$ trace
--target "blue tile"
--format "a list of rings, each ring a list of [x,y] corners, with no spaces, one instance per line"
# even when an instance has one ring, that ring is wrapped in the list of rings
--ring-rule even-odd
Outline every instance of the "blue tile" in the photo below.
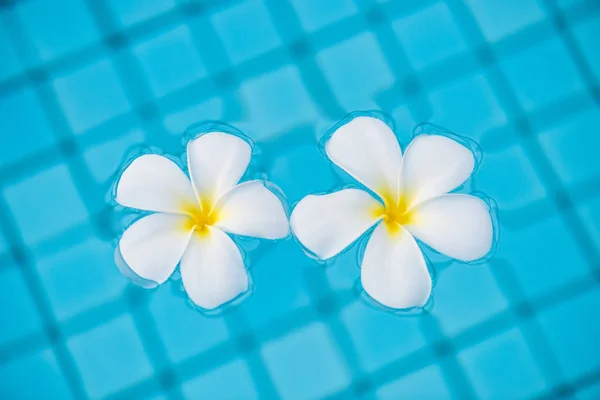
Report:
[[[156,16],[168,11],[172,9],[176,4],[176,0],[148,0],[141,2],[134,0],[110,0],[110,5],[115,15],[122,25],[126,26],[137,23]]]
[[[55,315],[60,320],[64,320],[86,310],[117,298],[121,295],[127,282],[119,272],[114,263],[114,250],[110,244],[96,239],[92,239],[71,247],[64,251],[38,261],[37,266],[41,279],[47,293]]]
[[[411,63],[415,69],[420,69],[434,64],[446,58],[457,54],[467,49],[465,42],[446,4],[441,1],[431,6],[393,22],[392,27],[398,39],[402,45]]]
[[[0,81],[21,73],[22,68],[22,63],[18,56],[14,46],[4,25],[0,25],[0,56],[2,59],[2,63],[0,63]]]
[[[165,115],[163,122],[165,127],[169,133],[179,135],[183,133],[189,126],[200,121],[219,120],[227,120],[224,117],[226,112],[226,108],[228,105],[222,97],[216,97],[183,109],[178,109]]]
[[[250,325],[255,328],[259,328],[272,321],[303,306],[310,304],[310,299],[305,276],[307,265],[311,262],[293,240],[288,240],[276,243],[275,247],[268,250],[267,254],[252,266],[251,273],[254,286],[252,295],[244,302],[240,308],[245,314]],[[278,299],[274,303],[273,299]]]
[[[294,332],[287,336],[268,343],[263,346],[261,353],[267,369],[280,396],[289,400],[297,399],[322,398],[346,387],[350,382],[348,372],[335,348],[334,341],[325,325],[321,323],[314,323],[309,326]]]
[[[533,167],[529,158],[521,146],[513,145],[495,153],[485,152],[479,169],[472,179],[475,189],[484,193],[496,201],[500,211],[511,211],[547,198],[547,191]]]
[[[373,98],[383,90],[388,88],[394,83],[395,79],[385,59],[381,49],[373,33],[363,33],[358,36],[353,37],[322,50],[317,55],[317,60],[338,101],[346,111],[378,108]]]
[[[560,286],[582,277],[589,273],[589,269],[579,247],[561,219],[555,216],[550,219],[542,221],[517,231],[507,230],[503,232],[496,257],[504,259],[508,261],[526,295],[532,297],[557,290]]]
[[[64,376],[53,352],[49,349],[43,349],[41,351],[25,355],[24,357],[12,360],[9,363],[0,365],[0,397],[7,399],[69,399],[73,398],[67,384]]]
[[[230,338],[225,322],[221,317],[207,317],[195,310],[189,305],[187,296],[178,287],[182,284],[179,281],[163,285],[154,291],[149,307],[152,316],[165,347],[168,358],[173,362],[178,362],[214,347]]]
[[[436,399],[438,400],[451,399],[452,397],[446,385],[441,371],[438,366],[434,365],[404,376],[379,388],[376,393],[378,399],[385,400],[395,400],[400,398],[409,399]]]
[[[588,386],[581,387],[576,389],[577,393],[576,399],[580,400],[597,400],[600,396],[600,382],[596,382]]]
[[[572,299],[540,313],[538,317],[543,328],[550,342],[552,349],[558,360],[567,379],[572,380],[597,370],[600,366],[600,349],[598,339],[600,335],[600,321],[595,316],[600,305],[600,289],[596,288],[591,291],[586,292]]]
[[[348,290],[354,288],[360,276],[358,249],[358,244],[353,244],[352,247],[347,250],[342,254],[338,256],[328,263],[325,273],[332,289],[341,290]]]
[[[83,157],[96,181],[100,182],[104,182],[113,176],[117,171],[125,157],[136,145],[140,145],[144,140],[144,135],[141,130],[137,129],[121,134],[116,139],[103,142],[97,145],[88,148],[83,152]]]
[[[419,330],[419,319],[417,318],[395,315],[370,306],[362,301],[357,301],[345,308],[341,313],[341,320],[346,326],[360,360],[360,365],[367,371],[374,371],[412,352],[424,347],[427,343]]]
[[[15,265],[3,265],[0,271],[0,300],[4,305],[0,310],[0,318],[3,322],[0,332],[0,344],[2,345],[21,338],[29,334],[40,332],[43,324],[32,297],[25,281],[22,271]]]
[[[304,29],[309,32],[317,30],[343,19],[356,14],[358,10],[355,3],[351,0],[332,0],[325,2],[318,0],[293,0],[292,3]]]
[[[153,369],[145,352],[131,317],[123,316],[104,325],[97,327],[92,330],[69,339],[67,345],[74,358],[88,395],[93,398],[98,398],[123,389],[151,376]]]
[[[596,178],[600,175],[600,166],[596,149],[600,146],[600,137],[596,129],[600,124],[600,111],[596,109],[578,115],[564,123],[540,134],[538,139],[544,150],[562,181],[567,184],[571,184]]]
[[[598,47],[598,37],[600,37],[600,17],[595,18],[577,25],[573,28],[573,32],[581,50],[582,51],[590,69],[595,76],[596,80],[600,80],[600,52],[597,51]]]
[[[156,97],[160,97],[168,93],[186,86],[199,79],[206,76],[206,71],[195,47],[188,26],[180,26],[168,32],[136,46],[133,51],[138,58],[149,80],[153,91]]]
[[[106,60],[102,60],[64,76],[58,77],[53,83],[60,103],[73,131],[77,133],[81,133],[109,119],[130,110],[130,104],[125,94],[112,63]]]
[[[77,192],[66,165],[60,164],[35,175],[28,177],[21,181],[6,187],[3,192],[6,201],[17,223],[24,241],[28,244],[36,243],[76,224],[85,221],[88,217],[87,211]]]
[[[492,128],[504,125],[507,121],[506,115],[500,106],[487,80],[483,75],[477,74],[460,79],[441,86],[429,94],[429,98],[433,112],[430,121],[458,133],[476,140],[480,139],[483,133]]]
[[[596,247],[596,249],[600,249],[600,197],[596,197],[596,198],[586,202],[582,203],[577,206],[577,211],[591,236],[592,240]]]
[[[236,64],[264,53],[281,45],[281,41],[274,27],[268,12],[262,1],[254,0],[249,0],[238,4],[223,11],[217,12],[211,16],[211,20],[225,47],[233,63]],[[247,21],[253,21],[249,25]]]
[[[489,339],[461,352],[458,357],[479,398],[496,398],[500,399],[517,398],[528,398],[540,393],[546,389],[546,385],[522,335],[518,329],[515,328],[507,332]]]
[[[20,4],[18,11],[28,33],[33,41],[41,59],[46,61],[86,47],[100,40],[100,35],[85,3],[74,0],[62,0],[58,2],[48,2],[41,0],[34,0]]]
[[[579,91],[583,88],[583,84],[572,60],[561,42],[558,38],[553,38],[506,59],[501,63],[509,81],[521,104],[527,111],[546,106],[555,101]]]
[[[295,125],[313,123],[317,113],[314,103],[310,97],[301,79],[298,69],[292,66],[287,66],[251,80],[247,80],[240,88],[247,114],[246,120],[250,122],[239,124],[243,131],[256,140],[267,140],[286,133]]]
[[[185,396],[190,399],[210,398],[211,399],[248,399],[246,400],[258,399],[259,397],[248,366],[243,360],[237,359],[227,364],[221,366],[187,382],[182,385],[182,390]]]
[[[495,41],[503,37],[525,28],[530,25],[543,20],[545,16],[543,11],[536,0],[508,0],[500,2],[488,2],[476,0],[468,0],[467,3],[475,17],[484,34],[489,41]]]
[[[434,300],[434,306],[431,312],[438,320],[443,330],[449,335],[454,335],[505,310],[509,304],[497,284],[488,264],[478,265],[466,265],[455,263],[438,274],[436,285],[433,292]]]
[[[55,136],[50,126],[43,109],[33,89],[22,89],[0,97],[0,132],[0,166],[18,161],[23,158],[50,147],[55,143]],[[22,134],[27,131],[27,135]]]

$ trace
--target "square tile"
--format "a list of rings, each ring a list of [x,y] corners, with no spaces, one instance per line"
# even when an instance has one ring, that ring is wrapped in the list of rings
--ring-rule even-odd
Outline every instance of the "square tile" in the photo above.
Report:
[[[442,372],[437,365],[433,365],[404,376],[390,383],[384,385],[379,388],[376,393],[378,399],[383,400],[412,399],[434,399],[438,400],[451,399],[452,397],[450,392],[445,384]]]
[[[432,65],[449,57],[457,54],[467,49],[465,42],[447,5],[443,2],[438,2],[433,5],[393,22],[392,27],[414,68],[419,69]]]
[[[153,369],[142,345],[131,316],[125,315],[104,325],[97,327],[92,330],[69,339],[67,345],[70,350],[77,365],[88,395],[93,398],[99,398],[124,389],[152,375]]]
[[[586,202],[580,203],[577,207],[577,212],[585,225],[592,238],[593,243],[595,244],[597,249],[600,249],[600,197],[596,197],[596,198]]]
[[[551,161],[562,182],[569,185],[575,183],[597,178],[600,174],[600,164],[596,150],[600,145],[600,137],[597,133],[596,127],[600,126],[600,112],[597,108],[578,115],[564,123],[538,135],[538,139],[544,151]]]
[[[205,398],[217,400],[236,399],[244,399],[246,400],[259,399],[259,395],[255,387],[248,365],[241,358],[212,370],[198,377],[186,382],[182,386],[182,390],[185,396],[190,399],[198,399]]]
[[[368,372],[376,370],[387,364],[423,347],[427,344],[419,329],[419,319],[401,316],[382,311],[366,304],[362,301],[357,301],[345,308],[340,315],[342,321],[346,326],[361,362],[361,366]]]
[[[2,63],[0,63],[0,81],[14,76],[20,73],[23,67],[20,59],[15,50],[14,44],[9,35],[8,31],[4,25],[0,25],[0,55],[2,55]]]
[[[168,93],[181,88],[207,75],[199,55],[194,45],[189,28],[183,25],[169,31],[137,45],[134,49],[134,53],[139,60],[148,78],[155,96],[160,97]]]
[[[492,398],[505,399],[530,398],[546,390],[546,385],[522,335],[519,329],[515,328],[478,344],[461,352],[458,356],[460,363],[464,366],[466,373],[476,392],[478,397],[488,399]]]
[[[553,351],[567,379],[572,380],[597,370],[600,366],[600,344],[598,340],[600,336],[600,320],[596,317],[600,302],[600,289],[597,287],[590,291],[585,292],[580,295],[539,314],[538,318],[550,342]]]
[[[0,97],[0,136],[0,166],[16,162],[25,157],[30,156],[55,144],[55,136],[35,92],[31,89],[26,89],[9,93]],[[22,134],[27,131],[27,135]]]
[[[317,55],[317,61],[322,70],[338,101],[345,110],[349,112],[354,110],[379,108],[373,99],[381,91],[390,87],[396,79],[390,69],[379,45],[373,33],[363,33],[358,36],[353,37],[328,48],[321,50]]]
[[[540,7],[539,2],[535,0],[507,0],[499,2],[488,2],[476,0],[467,0],[468,5],[487,39],[490,41],[496,41],[501,38],[542,20],[545,18],[544,12]]]
[[[35,0],[19,4],[18,11],[20,17],[38,52],[40,58],[45,61],[62,56],[90,45],[100,40],[100,35],[85,3],[75,0],[61,0],[61,4],[39,0]]]
[[[166,350],[167,356],[173,363],[179,362],[209,349],[229,339],[230,337],[224,318],[207,317],[191,307],[187,295],[178,287],[182,284],[178,281],[162,285],[154,291],[149,305],[149,309]]]
[[[14,359],[5,364],[0,364],[0,395],[6,399],[71,399],[73,398],[65,378],[53,352],[49,349],[43,349],[41,351],[26,355],[21,358]]]
[[[584,86],[573,62],[560,40],[556,37],[545,41],[504,60],[501,64],[509,82],[515,92],[518,99],[527,112],[545,106],[564,97],[582,90]],[[552,60],[551,64],[547,60]]]
[[[596,80],[600,80],[600,52],[597,51],[598,47],[598,42],[597,38],[600,37],[600,16],[584,22],[572,28],[573,32],[581,50],[584,54],[585,59],[589,65],[591,72],[595,75]]]
[[[4,265],[0,269],[0,301],[3,306],[0,310],[0,320],[4,321],[2,329],[0,331],[0,345],[4,345],[33,333],[41,332],[43,324],[21,270],[17,265],[10,264]]]
[[[296,12],[304,29],[309,32],[312,32],[336,22],[340,20],[356,14],[358,10],[356,4],[351,0],[331,0],[327,1],[313,0],[291,0]]]
[[[576,398],[579,400],[597,400],[600,396],[600,383],[596,382],[588,386],[581,387],[576,389],[577,393]]]
[[[520,145],[513,145],[497,152],[484,152],[480,167],[472,179],[474,187],[492,198],[496,201],[500,211],[512,211],[547,198],[548,193],[532,165],[529,157]]]
[[[81,133],[129,110],[131,106],[123,90],[123,83],[118,78],[115,70],[111,62],[107,60],[101,60],[69,74],[56,78],[54,82],[54,86],[59,101],[74,133]]]
[[[432,315],[438,318],[440,324],[445,333],[449,335],[454,335],[507,309],[508,303],[497,284],[488,264],[478,265],[467,265],[455,263],[448,268],[439,273],[437,277],[437,282],[433,292],[434,306],[431,311]]]
[[[263,2],[256,0],[251,0],[239,3],[231,7],[227,8],[212,15],[211,20],[232,62],[236,64],[255,57],[261,54],[280,46],[282,44]],[[252,24],[247,22],[252,20]]]
[[[134,0],[109,0],[112,9],[117,18],[123,26],[131,25],[159,15],[170,10],[177,5],[175,0],[148,0],[141,2]]]
[[[241,108],[241,105],[236,101],[237,99],[228,98],[228,103],[224,97],[214,97],[205,101],[183,109],[178,109],[165,115],[163,123],[168,132],[175,135],[181,135],[191,125],[201,121],[216,120],[228,120],[226,113],[231,111],[232,108]],[[236,103],[231,104],[232,100]]]
[[[570,282],[586,276],[590,270],[577,244],[562,220],[555,216],[549,219],[539,222],[517,231],[505,230],[498,248],[496,257],[508,260],[521,287],[529,298],[550,293]]]
[[[65,320],[91,308],[117,298],[122,294],[127,282],[120,273],[114,263],[114,250],[110,244],[94,238],[70,247],[45,259],[38,260],[37,267],[41,279],[50,300],[55,316],[60,320]]]
[[[430,120],[434,123],[471,138],[479,141],[483,133],[492,128],[500,126],[508,121],[502,108],[499,104],[487,80],[483,75],[477,74],[448,83],[441,86],[429,94],[429,98],[433,112]]]
[[[97,182],[104,182],[115,175],[118,171],[121,165],[125,160],[126,155],[137,146],[144,142],[144,132],[138,129],[121,134],[115,139],[103,142],[97,145],[87,148],[82,155],[84,159]]]
[[[60,164],[35,175],[30,176],[14,184],[5,187],[3,194],[8,205],[16,221],[25,242],[30,245],[56,234],[78,223],[85,221],[88,217],[87,211],[79,195],[66,165]]]
[[[325,325],[321,323],[314,323],[286,336],[263,345],[261,353],[267,369],[280,396],[286,399],[311,399],[322,398],[342,389],[350,384],[350,376],[336,348],[334,341]]]

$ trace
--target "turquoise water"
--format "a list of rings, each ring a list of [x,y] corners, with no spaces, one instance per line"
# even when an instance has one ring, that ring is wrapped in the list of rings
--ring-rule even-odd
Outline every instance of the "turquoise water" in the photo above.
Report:
[[[600,118],[600,4],[596,1],[372,1],[368,0],[218,1],[30,1],[4,3],[0,8],[0,386],[1,398],[205,398],[209,399],[414,398],[600,398],[600,284],[600,164],[597,160]],[[192,124],[212,119],[237,126],[255,141],[260,154],[254,167],[284,191],[291,205],[308,193],[330,191],[347,179],[319,153],[319,138],[347,113],[357,110],[380,110],[392,118],[401,142],[406,145],[416,124],[429,121],[480,143],[483,159],[471,185],[497,202],[500,234],[495,256],[482,265],[465,265],[436,256],[431,259],[437,279],[430,311],[406,318],[368,306],[355,289],[358,272],[355,249],[325,267],[308,258],[293,240],[260,245],[250,271],[255,288],[249,297],[220,317],[208,317],[189,307],[175,282],[147,291],[125,280],[113,262],[113,243],[127,221],[107,201],[116,174],[125,159],[149,149],[179,157],[184,151],[184,131]]]

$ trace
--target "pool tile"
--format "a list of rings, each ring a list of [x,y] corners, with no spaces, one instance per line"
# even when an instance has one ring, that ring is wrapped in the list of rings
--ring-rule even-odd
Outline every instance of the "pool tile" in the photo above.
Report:
[[[597,128],[600,124],[600,111],[595,109],[578,115],[568,120],[568,121],[538,135],[538,139],[543,149],[557,172],[563,183],[570,184],[596,178],[600,175],[600,166],[597,149],[600,145],[600,137],[597,133]]]
[[[275,29],[265,5],[262,1],[254,0],[244,1],[222,11],[215,13],[211,16],[211,20],[231,59],[234,64],[250,59],[275,48],[281,45],[282,43]],[[247,21],[252,21],[252,24],[248,24]]]
[[[584,56],[593,75],[595,76],[596,80],[600,80],[600,52],[597,51],[598,46],[598,42],[597,38],[600,37],[600,17],[597,17],[579,24],[573,27],[573,32],[578,43],[579,47],[584,54]]]
[[[47,61],[83,48],[99,41],[100,35],[85,3],[75,0],[62,0],[60,6],[54,3],[41,0],[34,0],[19,4],[18,12],[27,32],[30,36],[42,60]]]
[[[22,63],[15,50],[15,46],[11,40],[8,32],[4,25],[0,25],[0,54],[2,57],[2,63],[0,63],[0,81],[14,76],[20,73],[22,69]]]
[[[185,396],[190,399],[210,398],[211,399],[244,399],[251,400],[260,398],[259,394],[256,389],[248,365],[242,359],[237,359],[229,363],[209,371],[204,374],[182,384],[182,390]]]
[[[309,33],[327,26],[340,20],[356,14],[358,10],[356,4],[351,0],[332,0],[325,2],[318,0],[293,0],[292,3],[303,27]]]
[[[55,136],[35,92],[31,89],[27,88],[0,96],[0,135],[0,166],[16,162],[23,158],[34,154],[55,144]],[[21,134],[27,131],[27,135]]]
[[[33,299],[27,286],[22,272],[18,266],[13,264],[3,265],[0,271],[0,301],[3,306],[0,310],[0,318],[3,322],[3,326],[0,330],[0,345],[6,344],[30,334],[40,332],[43,327],[43,323],[37,310]]]
[[[526,50],[504,60],[501,64],[509,82],[523,108],[527,111],[531,111],[537,108],[543,107],[566,96],[571,95],[583,89],[583,83],[572,60],[561,41],[556,37],[542,42]],[[547,60],[552,60],[551,64]]]
[[[322,398],[332,394],[350,384],[350,378],[342,361],[332,338],[325,325],[321,323],[314,323],[306,327],[294,332],[287,336],[268,343],[263,346],[261,353],[267,369],[280,396],[290,400],[297,399]]]
[[[127,283],[114,264],[114,252],[111,244],[95,239],[90,239],[37,262],[37,268],[53,309],[54,313],[59,320],[64,320],[86,310],[117,298],[121,295]]]
[[[227,103],[223,97],[214,97],[193,106],[182,109],[178,109],[165,115],[163,122],[165,127],[169,133],[177,135],[184,133],[187,128],[191,125],[201,121],[218,120],[228,120],[225,117]],[[234,105],[239,107],[239,103]]]
[[[412,66],[417,70],[434,64],[467,49],[465,42],[447,5],[443,2],[439,2],[406,17],[397,20],[392,23],[392,27],[398,39],[402,45]]]
[[[134,53],[138,58],[148,78],[153,91],[156,97],[160,97],[175,90],[186,86],[197,80],[206,76],[207,74],[191,37],[190,30],[187,26],[178,26],[178,27],[158,36],[154,36],[151,40],[138,44],[134,49]]]
[[[89,215],[77,191],[66,164],[59,164],[37,174],[26,178],[5,188],[3,193],[6,201],[16,221],[25,242],[30,245],[86,220]]]
[[[20,358],[14,359],[5,364],[0,364],[0,393],[4,399],[38,399],[42,398],[51,399],[73,399],[70,389],[53,352],[51,349],[43,349],[40,351],[27,354]]]
[[[176,4],[176,0],[148,0],[141,2],[134,0],[109,0],[112,9],[117,18],[123,26],[131,25],[159,15],[172,9]]]
[[[462,365],[479,398],[489,399],[493,398],[504,399],[529,398],[546,390],[546,384],[536,364],[520,331],[515,328],[509,331],[477,344],[459,353],[458,358]]]
[[[57,96],[72,129],[76,133],[81,133],[105,121],[129,110],[130,104],[123,90],[122,85],[111,62],[107,60],[102,60],[58,78],[53,81]]]
[[[332,90],[338,101],[345,110],[349,112],[354,110],[379,108],[374,101],[375,96],[380,92],[388,88],[394,83],[395,79],[385,59],[380,46],[373,33],[363,33],[317,52],[317,60]],[[353,68],[348,68],[349,64]]]
[[[581,400],[597,400],[600,396],[600,382],[596,382],[588,386],[585,386],[577,389],[576,399]]]
[[[87,148],[83,153],[83,157],[89,168],[93,176],[97,182],[104,182],[115,175],[124,160],[124,157],[130,153],[136,145],[139,145],[144,142],[144,133],[139,128],[122,134],[112,140],[108,140],[93,146]]]
[[[92,330],[70,338],[67,343],[77,365],[88,395],[93,398],[99,398],[126,388],[152,375],[153,369],[142,345],[131,316],[125,315],[104,325],[97,327]]]
[[[597,370],[600,366],[600,344],[598,340],[600,336],[600,320],[596,317],[600,301],[600,289],[596,286],[593,290],[585,292],[578,296],[542,312],[538,316],[540,323],[550,342],[552,350],[557,358],[567,379],[572,380]]]
[[[593,199],[582,203],[577,206],[577,211],[583,223],[586,227],[591,236],[592,241],[595,245],[597,250],[600,249],[600,196]]]
[[[379,400],[413,399],[430,399],[443,400],[453,398],[444,381],[442,372],[437,365],[433,365],[404,376],[394,381],[381,386],[376,393]]]
[[[222,318],[208,317],[203,315],[196,310],[192,308],[186,295],[179,289],[180,281],[162,285],[154,291],[149,308],[167,352],[167,357],[173,362],[179,362],[211,348],[230,338],[225,322]]]
[[[423,347],[427,344],[419,329],[419,318],[409,318],[385,312],[368,305],[361,301],[356,301],[344,309],[340,315],[342,321],[346,326],[359,357],[361,366],[368,372],[381,368],[387,364]]]
[[[539,4],[536,0],[507,0],[500,2],[487,2],[476,0],[468,0],[467,3],[488,41],[495,41],[503,37],[525,28],[530,25],[543,20],[545,17],[544,13]]]

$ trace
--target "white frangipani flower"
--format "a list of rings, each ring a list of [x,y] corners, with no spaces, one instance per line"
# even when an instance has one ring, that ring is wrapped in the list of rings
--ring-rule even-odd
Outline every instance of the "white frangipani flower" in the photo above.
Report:
[[[303,245],[320,259],[328,259],[340,253],[373,226],[377,225],[367,243],[361,265],[362,286],[370,297],[383,305],[394,308],[407,308],[425,305],[429,297],[432,284],[426,262],[416,238],[443,254],[461,261],[470,261],[481,258],[490,251],[493,239],[493,227],[489,206],[479,198],[463,194],[448,194],[469,179],[475,164],[473,153],[467,148],[446,136],[423,134],[413,138],[403,157],[398,141],[392,131],[383,121],[372,117],[360,116],[339,127],[324,145],[327,156],[338,166],[377,195],[377,199],[366,191],[357,189],[345,189],[326,195],[308,195],[297,204],[290,218],[292,232]]]
[[[258,179],[237,184],[249,165],[252,149],[248,142],[237,136],[221,132],[210,132],[190,141],[187,146],[187,159],[190,178],[172,161],[160,155],[150,154],[139,156],[124,170],[117,184],[115,201],[126,207],[154,212],[135,221],[124,233],[119,242],[118,249],[127,266],[142,278],[160,284],[166,281],[179,263],[184,288],[194,303],[205,309],[213,309],[231,300],[248,289],[248,277],[239,249],[227,233],[269,239],[285,238],[289,233],[288,220],[280,199]]]

